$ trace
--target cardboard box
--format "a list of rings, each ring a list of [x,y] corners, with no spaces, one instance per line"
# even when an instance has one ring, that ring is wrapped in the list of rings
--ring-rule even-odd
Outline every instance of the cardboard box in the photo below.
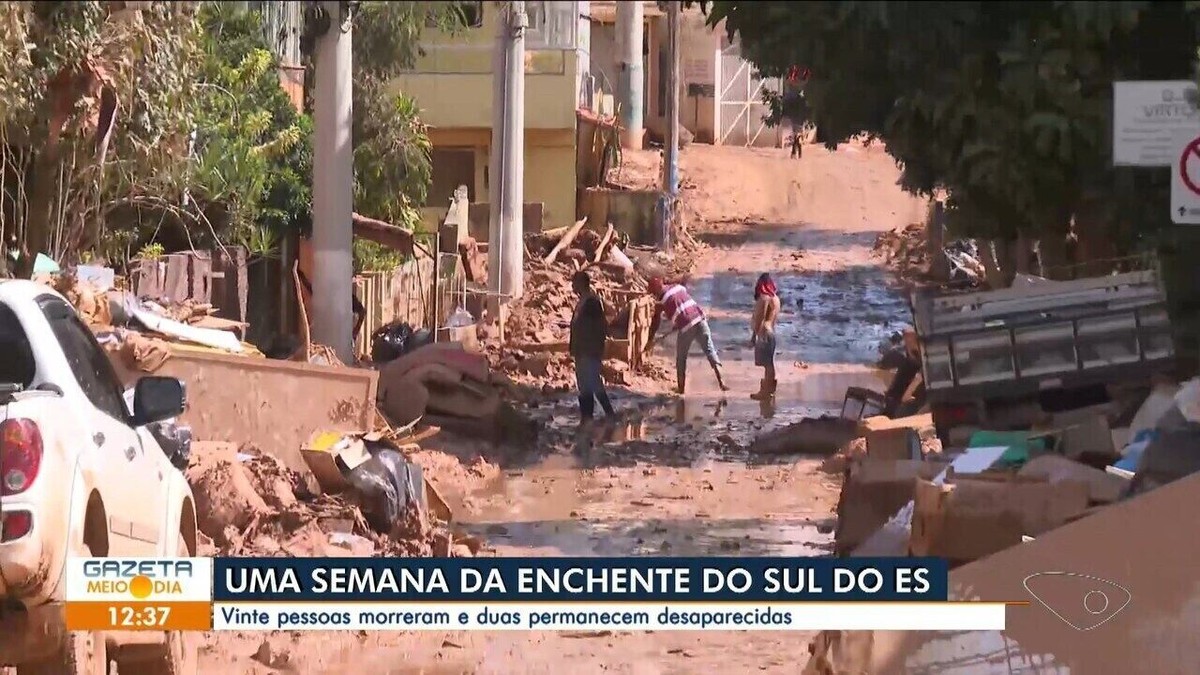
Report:
[[[880,674],[956,672],[1125,673],[1181,674],[1191,672],[1200,661],[1200,644],[1189,608],[1200,606],[1200,587],[1196,583],[1195,561],[1200,557],[1200,538],[1188,536],[1182,520],[1200,510],[1200,473],[1134,498],[1122,501],[1023,544],[950,572],[951,600],[1010,598],[1031,600],[1031,607],[1009,610],[1004,632],[960,632],[876,631],[862,638],[870,658],[852,662],[856,669],[835,671]],[[1110,604],[1104,612],[1094,614],[1095,605],[1085,607],[1081,597],[1094,590],[1103,592]],[[1048,612],[1041,602],[1057,609]]]
[[[909,548],[910,555],[944,557],[957,564],[973,561],[1022,542],[1022,535],[1037,536],[1068,522],[1088,508],[1088,486],[1081,482],[1053,483],[1025,478],[1005,479],[998,477],[958,478],[952,483],[937,485],[927,480],[917,479],[914,496],[914,513]]]
[[[1118,501],[1128,483],[1119,477],[1058,455],[1042,455],[1032,459],[1021,468],[1017,475],[1024,477],[1043,479],[1052,484],[1057,484],[1070,481],[1083,483],[1087,486],[1090,503],[1107,504]]]
[[[886,460],[918,460],[922,458],[921,439],[916,429],[906,427],[872,430],[866,434],[867,456],[873,459]]]
[[[1055,414],[1051,424],[1056,429],[1061,429],[1061,450],[1068,458],[1075,458],[1086,453],[1100,455],[1115,454],[1112,433],[1106,415],[1094,412],[1084,414],[1077,411]]]
[[[948,465],[943,462],[930,462],[907,460],[895,461],[874,459],[869,457],[853,463],[843,486],[837,510],[838,522],[835,534],[835,550],[838,556],[850,552],[871,536],[912,499],[916,478],[932,480]]]
[[[351,483],[346,479],[345,474],[369,458],[361,433],[349,433],[337,431],[317,431],[300,447],[301,456],[315,477],[323,493],[328,494],[339,494],[352,489]]]
[[[885,416],[875,416],[861,420],[858,425],[858,435],[865,436],[872,431],[899,428],[911,428],[919,431],[926,428],[933,428],[934,425],[931,412],[907,417],[897,418],[889,418]]]

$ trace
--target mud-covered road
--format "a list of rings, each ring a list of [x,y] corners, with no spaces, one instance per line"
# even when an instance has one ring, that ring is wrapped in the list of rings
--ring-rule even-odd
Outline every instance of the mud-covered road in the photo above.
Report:
[[[456,496],[458,519],[504,555],[627,556],[681,555],[788,556],[826,555],[831,544],[838,479],[820,471],[818,458],[790,457],[755,463],[743,450],[754,433],[837,407],[848,384],[880,387],[880,377],[871,367],[880,340],[906,320],[907,306],[870,249],[878,233],[922,219],[924,206],[895,187],[897,169],[881,148],[852,146],[828,153],[812,145],[798,162],[783,151],[691,146],[682,159],[689,201],[708,222],[696,235],[710,246],[697,262],[693,293],[708,313],[733,392],[721,396],[704,359],[697,351],[690,362],[689,393],[685,399],[652,399],[631,391],[616,393],[628,419],[578,434],[570,405],[539,410],[547,440],[535,450],[510,456],[497,477]],[[572,673],[797,672],[807,656],[808,635],[793,633],[612,633],[594,634],[481,633],[209,635],[201,659],[201,672],[406,673],[551,673],[568,664]],[[748,343],[752,283],[763,270],[773,272],[784,304],[778,327],[778,395],[773,407],[749,399],[760,378]],[[657,348],[665,356],[674,352],[670,342]]]

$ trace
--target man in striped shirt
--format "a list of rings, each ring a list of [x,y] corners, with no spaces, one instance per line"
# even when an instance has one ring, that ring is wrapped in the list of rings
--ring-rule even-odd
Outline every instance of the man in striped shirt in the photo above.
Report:
[[[646,353],[653,349],[661,319],[665,316],[673,325],[666,335],[678,331],[676,351],[677,392],[683,395],[685,388],[688,353],[693,342],[699,341],[703,351],[716,376],[721,391],[728,391],[721,372],[721,363],[704,313],[682,284],[675,283],[665,284],[660,277],[653,277],[649,283],[649,293],[659,301],[650,329],[651,336],[646,347]]]

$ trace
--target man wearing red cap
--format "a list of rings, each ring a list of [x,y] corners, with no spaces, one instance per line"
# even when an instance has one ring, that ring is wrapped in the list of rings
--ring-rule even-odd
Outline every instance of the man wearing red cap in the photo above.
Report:
[[[661,319],[665,317],[673,324],[668,334],[678,332],[676,351],[677,392],[683,395],[685,388],[688,353],[693,342],[699,341],[703,351],[716,376],[721,391],[728,391],[721,372],[721,363],[704,313],[681,283],[665,284],[660,276],[650,279],[648,290],[659,302],[650,328],[651,337],[644,351],[649,352],[654,346]]]

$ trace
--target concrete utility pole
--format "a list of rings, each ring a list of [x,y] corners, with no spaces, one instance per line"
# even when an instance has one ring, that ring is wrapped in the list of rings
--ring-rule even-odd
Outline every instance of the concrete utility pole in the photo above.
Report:
[[[494,248],[489,244],[489,269],[495,270],[489,274],[493,289],[499,292],[500,305],[522,296],[524,239],[523,234],[524,176],[524,94],[525,30],[529,23],[524,0],[516,0],[509,3],[500,38],[503,42],[504,66],[503,71],[494,72],[492,77],[503,78],[503,95],[500,104],[503,111],[503,136],[499,154],[499,175],[493,177],[493,181],[499,184],[499,232],[489,233],[489,242],[496,241],[500,244]]]
[[[340,359],[347,363],[353,362],[352,343],[353,320],[351,299],[353,293],[352,236],[353,180],[351,127],[352,121],[352,38],[349,9],[344,2],[326,1],[321,3],[330,18],[329,30],[318,38],[316,46],[315,133],[313,186],[313,297],[312,340],[333,347]]]
[[[669,68],[666,80],[666,135],[664,153],[664,162],[663,189],[667,194],[668,207],[665,211],[662,236],[662,248],[669,251],[672,247],[670,226],[678,192],[679,116],[680,88],[680,3],[673,0],[667,3],[668,35],[668,60]]]
[[[506,71],[508,28],[503,3],[498,2],[488,7],[488,12],[494,9],[501,15],[497,21],[492,61],[492,129],[489,153],[488,183],[489,220],[488,241],[488,289],[493,295],[488,304],[489,312],[497,316],[500,307],[501,271],[500,263],[503,247],[503,225],[502,210],[503,178],[504,172],[502,159],[505,142],[506,115],[504,78],[501,74]]]
[[[644,18],[643,3],[639,0],[616,2],[616,28],[620,55],[618,93],[622,131],[621,143],[624,148],[641,149],[643,144],[644,74],[643,60]]]

